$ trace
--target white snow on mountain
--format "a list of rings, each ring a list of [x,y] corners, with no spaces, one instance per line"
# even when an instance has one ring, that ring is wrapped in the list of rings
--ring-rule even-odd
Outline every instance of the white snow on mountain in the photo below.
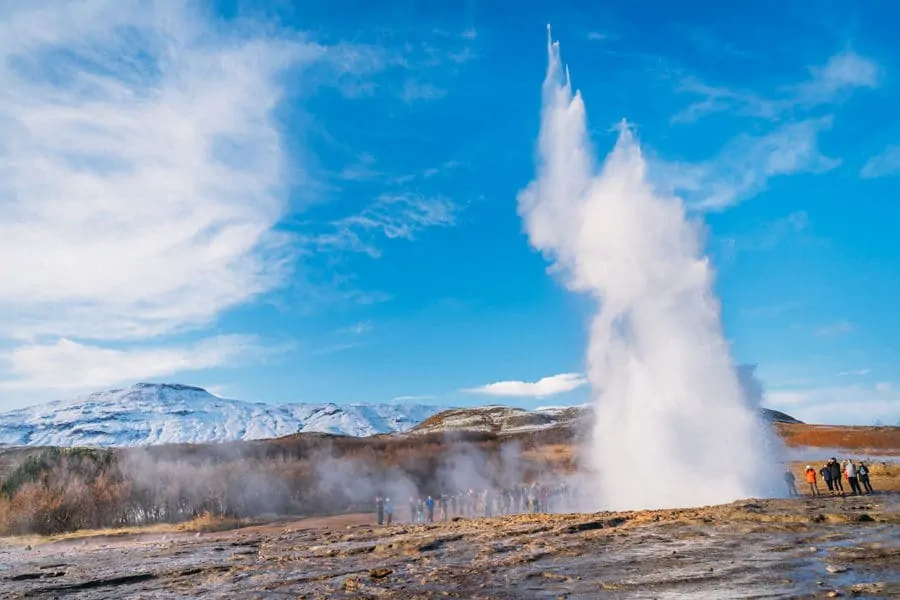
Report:
[[[320,432],[357,436],[403,431],[447,408],[412,404],[364,404],[340,405],[328,403],[266,404],[220,398],[201,388],[176,384],[154,384],[140,383],[126,389],[117,389],[94,393],[67,401],[58,401],[0,414],[0,444],[40,446],[132,446],[171,443],[195,443],[272,438],[303,432]]]

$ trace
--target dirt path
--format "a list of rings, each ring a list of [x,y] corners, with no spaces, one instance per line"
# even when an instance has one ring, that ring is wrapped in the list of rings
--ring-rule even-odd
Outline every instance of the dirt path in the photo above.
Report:
[[[700,509],[564,515],[524,515],[485,519],[464,519],[431,525],[372,526],[371,515],[353,515],[267,524],[227,532],[149,539],[138,536],[83,540],[74,543],[0,549],[0,597],[9,598],[259,598],[669,598],[826,597],[834,591],[863,598],[900,597],[900,494],[885,494],[865,497],[753,501]]]

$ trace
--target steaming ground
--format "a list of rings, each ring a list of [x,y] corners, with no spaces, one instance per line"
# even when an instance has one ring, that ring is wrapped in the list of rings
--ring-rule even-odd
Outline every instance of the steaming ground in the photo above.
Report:
[[[708,258],[704,256],[699,223],[688,220],[682,200],[657,194],[647,179],[647,165],[632,133],[623,122],[616,146],[599,169],[588,138],[585,106],[579,93],[572,91],[568,70],[563,70],[558,44],[550,41],[537,160],[537,178],[519,196],[519,207],[532,245],[554,261],[554,269],[563,273],[570,289],[591,294],[600,306],[589,331],[588,374],[596,397],[591,476],[596,489],[597,508],[616,509],[698,506],[772,494],[770,473],[779,467],[778,446],[743,393],[722,332],[719,305],[712,288],[713,274]],[[641,485],[620,485],[625,481],[641,481]]]
[[[7,598],[48,598],[77,597],[82,599],[199,597],[210,598],[481,598],[485,599],[580,598],[822,598],[837,594],[866,598],[895,598],[900,596],[900,497],[895,493],[868,497],[746,501],[723,506],[697,509],[566,515],[524,515],[485,519],[463,519],[428,525],[372,526],[371,514],[293,521],[223,533],[109,536],[31,546],[0,543],[0,596]]]

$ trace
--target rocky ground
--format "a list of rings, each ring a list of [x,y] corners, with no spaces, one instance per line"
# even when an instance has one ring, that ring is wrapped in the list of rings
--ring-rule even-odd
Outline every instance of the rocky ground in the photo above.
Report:
[[[370,514],[267,524],[227,532],[198,534],[130,534],[38,543],[15,540],[0,541],[0,598],[377,598],[741,598],[900,597],[900,494],[887,493],[861,497],[744,501],[724,506],[696,509],[565,515],[525,515],[486,519],[462,519],[431,525],[372,526]]]

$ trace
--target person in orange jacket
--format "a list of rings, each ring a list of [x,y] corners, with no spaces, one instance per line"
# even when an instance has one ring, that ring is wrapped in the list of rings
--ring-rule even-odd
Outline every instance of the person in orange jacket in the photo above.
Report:
[[[805,476],[806,480],[809,485],[811,495],[815,496],[819,496],[820,494],[817,484],[817,475],[815,469],[813,469],[811,465],[807,465],[805,471]]]

